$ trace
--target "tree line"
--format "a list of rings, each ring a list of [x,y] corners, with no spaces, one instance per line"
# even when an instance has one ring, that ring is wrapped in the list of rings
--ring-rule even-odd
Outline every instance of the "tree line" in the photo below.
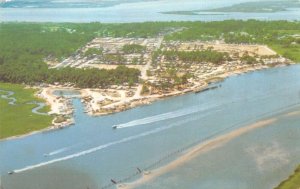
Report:
[[[61,61],[67,57],[77,53],[86,43],[97,37],[152,37],[165,35],[164,40],[180,40],[185,41],[202,40],[206,41],[213,40],[224,40],[228,43],[252,43],[266,44],[280,54],[295,61],[300,61],[300,42],[296,35],[299,35],[300,29],[300,22],[278,21],[264,21],[250,20],[246,21],[234,20],[226,20],[228,21],[204,22],[156,22],[113,24],[91,23],[84,23],[80,24],[66,23],[0,23],[0,81],[31,84],[38,82],[52,83],[56,80],[60,82],[74,83],[75,85],[83,87],[93,86],[92,82],[102,86],[124,82],[128,83],[137,82],[139,71],[122,67],[114,71],[89,69],[87,70],[78,70],[74,68],[63,68],[59,70],[49,70],[45,60]],[[166,56],[171,60],[173,55],[178,58],[185,61],[198,61],[221,62],[226,59],[226,55],[210,51],[206,52],[165,52]],[[140,51],[141,47],[130,47],[129,52]],[[88,54],[99,54],[95,50],[91,50]],[[182,31],[170,33],[170,31],[175,31],[181,27]],[[154,53],[152,57],[157,58],[158,53]],[[120,78],[119,74],[125,77]]]
[[[165,59],[169,61],[174,61],[179,60],[187,63],[194,62],[207,62],[216,63],[214,64],[222,63],[227,60],[229,59],[229,57],[228,53],[219,52],[209,49],[208,50],[198,51],[200,50],[194,51],[174,51],[176,50],[170,51],[163,51],[161,52]]]
[[[101,24],[42,24],[20,23],[0,23],[0,81],[4,82],[19,83],[34,85],[41,83],[45,83],[52,84],[56,83],[63,84],[69,83],[79,87],[105,87],[109,85],[126,83],[131,84],[139,82],[140,70],[128,68],[124,66],[120,66],[115,69],[111,70],[64,68],[56,69],[49,69],[44,59],[55,61],[60,61],[73,54],[96,36],[96,31],[102,28]],[[101,50],[95,49],[85,52],[89,55],[101,53]]]

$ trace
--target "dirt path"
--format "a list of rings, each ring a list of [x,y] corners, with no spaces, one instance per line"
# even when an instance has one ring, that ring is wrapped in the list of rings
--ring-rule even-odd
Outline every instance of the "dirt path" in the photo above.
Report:
[[[148,59],[147,63],[141,70],[141,79],[145,81],[149,80],[148,79],[147,72],[147,70],[149,70],[151,65],[152,59],[151,57],[145,57]],[[144,84],[139,84],[138,88],[137,86],[137,91],[136,91],[134,96],[132,97],[135,99],[141,98],[141,95],[140,95],[142,91],[143,85]],[[156,45],[156,50],[159,49],[163,41],[163,37],[159,37],[161,38],[158,38],[158,41]]]

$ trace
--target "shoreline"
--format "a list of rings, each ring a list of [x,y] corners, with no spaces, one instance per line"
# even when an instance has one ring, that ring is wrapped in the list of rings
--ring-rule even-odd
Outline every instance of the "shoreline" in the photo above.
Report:
[[[232,71],[221,74],[208,79],[201,85],[196,85],[191,88],[188,88],[181,91],[174,91],[174,92],[165,94],[133,97],[116,103],[117,107],[121,106],[122,108],[116,108],[114,104],[108,104],[115,109],[109,109],[109,111],[101,112],[102,113],[93,112],[91,103],[97,103],[93,99],[88,102],[83,99],[91,97],[86,91],[98,90],[96,89],[82,89],[73,87],[55,86],[51,85],[46,87],[32,87],[40,89],[40,91],[34,95],[45,100],[47,104],[51,106],[51,110],[48,114],[56,114],[56,115],[52,122],[52,125],[41,130],[33,131],[29,133],[10,137],[6,138],[0,139],[0,141],[6,141],[10,140],[23,138],[32,135],[40,133],[58,130],[74,125],[75,121],[73,116],[74,110],[70,100],[75,96],[81,99],[81,100],[84,105],[85,113],[91,116],[103,116],[117,113],[141,106],[148,105],[154,102],[165,99],[169,97],[174,97],[179,96],[190,93],[198,93],[205,92],[209,85],[212,84],[217,83],[226,79],[233,76],[240,75],[256,71],[278,67],[290,66],[296,64],[292,62],[293,63],[281,63],[274,65],[268,65],[252,66],[248,68],[237,69]],[[59,90],[76,91],[80,92],[80,95],[71,95],[68,97],[60,97],[53,94],[54,91],[61,91]],[[63,122],[59,123],[54,122],[57,116],[63,116],[70,117]],[[61,112],[59,107],[63,107],[63,110]],[[214,81],[209,81],[211,79]]]
[[[198,155],[219,147],[242,135],[252,131],[253,130],[269,126],[278,120],[277,118],[271,118],[267,119],[264,119],[241,128],[232,131],[228,133],[209,140],[204,142],[197,145],[185,153],[169,163],[158,168],[150,171],[147,170],[142,176],[136,180],[132,182],[126,183],[120,183],[117,187],[117,189],[132,189],[151,181],[162,175],[179,167],[183,165],[194,158]]]
[[[186,151],[170,162],[159,167],[151,170],[143,170],[140,174],[142,176],[130,182],[118,182],[116,189],[133,189],[140,186],[140,185],[145,184],[152,181],[160,176],[169,172],[183,165],[196,157],[213,149],[221,147],[235,138],[252,131],[258,129],[265,127],[271,126],[272,124],[277,122],[281,118],[286,118],[300,115],[300,111],[294,110],[295,111],[287,112],[279,115],[279,117],[270,117],[264,118],[253,123],[247,124],[247,125],[211,139],[206,140],[202,143],[199,143]],[[286,181],[283,181],[278,187],[282,185]]]
[[[170,97],[174,97],[190,93],[199,93],[204,92],[208,89],[209,85],[224,81],[226,79],[233,76],[240,75],[256,71],[277,67],[281,67],[293,65],[296,63],[291,63],[287,64],[279,63],[281,64],[267,66],[267,65],[256,66],[254,67],[245,68],[234,70],[233,71],[218,75],[208,79],[201,85],[196,85],[190,88],[185,89],[181,91],[176,91],[169,93],[158,95],[154,95],[142,96],[138,98],[128,98],[126,102],[123,103],[129,104],[127,103],[131,104],[128,107],[124,108],[115,109],[114,111],[108,111],[99,113],[95,112],[94,112],[90,109],[86,109],[86,113],[91,116],[100,116],[113,114],[128,110],[139,106],[148,105],[154,102],[159,100],[163,100],[166,98]],[[86,106],[89,103],[85,103]]]

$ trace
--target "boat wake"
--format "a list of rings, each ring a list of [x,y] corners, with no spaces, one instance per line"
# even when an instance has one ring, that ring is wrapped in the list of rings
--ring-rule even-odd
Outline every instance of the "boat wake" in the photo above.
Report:
[[[131,141],[150,135],[178,126],[180,126],[192,121],[199,119],[208,115],[204,114],[202,116],[198,116],[194,118],[182,120],[172,124],[170,124],[167,126],[157,128],[140,134],[121,139],[121,140],[116,141],[105,144],[86,150],[73,154],[63,157],[44,162],[37,164],[25,167],[25,168],[19,169],[12,171],[15,173],[19,173],[30,170],[40,167],[52,164],[63,161],[69,160],[78,157],[90,154],[109,147],[117,145],[123,143]],[[66,148],[62,149],[52,152],[48,154],[54,155],[62,152],[68,149]]]
[[[186,118],[168,125],[156,128],[149,131],[145,132],[119,140],[97,146],[86,150],[69,155],[51,160],[37,164],[25,167],[26,168],[18,169],[13,171],[14,173],[18,173],[26,171],[48,165],[63,161],[72,159],[93,153],[103,149],[127,142],[128,142],[147,136],[164,131],[165,130],[178,126],[182,126],[189,122],[200,119],[207,116],[222,110],[217,108],[218,107],[224,106],[224,104],[206,104],[203,108],[195,106],[191,108],[183,109],[176,111],[163,114],[135,120],[130,122],[118,125],[118,128],[122,128],[131,127],[144,124],[157,122],[158,121],[170,119],[203,111],[204,112],[192,118]],[[264,113],[259,116],[255,117],[255,120],[250,121],[260,120],[267,117],[284,112],[292,108],[299,107],[299,102],[295,102],[297,103],[286,105],[288,106],[277,108],[279,109]],[[50,153],[53,155],[60,153],[65,149],[60,149]],[[266,99],[274,94],[269,94],[271,95],[260,96],[259,100]],[[240,123],[232,127],[225,129],[232,129],[235,127],[242,125],[247,125]],[[258,100],[257,98],[246,99],[248,102],[254,100]],[[225,103],[226,105],[238,102],[234,101]],[[210,109],[213,111],[206,111]],[[246,100],[244,99],[237,99],[240,100]]]
[[[140,119],[137,119],[129,122],[116,125],[113,127],[118,129],[131,127],[148,124],[151,123],[162,121],[170,119],[177,118],[196,113],[209,110],[209,109],[214,108],[217,106],[215,105],[210,105],[209,107],[201,108],[198,106],[194,106],[190,108],[181,109],[176,111],[166,113],[148,117]]]
[[[51,152],[46,154],[43,155],[45,156],[51,156],[59,154],[64,152],[68,150],[70,148],[68,147],[64,148],[62,148]]]
[[[271,92],[263,95],[259,94],[252,97],[251,98],[243,97],[232,100],[234,101],[230,101],[220,104],[211,103],[209,104],[201,104],[202,107],[196,106],[195,106],[188,108],[182,109],[175,111],[152,116],[144,118],[138,119],[124,123],[113,125],[113,129],[119,129],[131,127],[153,123],[170,119],[177,118],[196,113],[213,110],[215,108],[221,107],[227,105],[238,103],[242,101],[248,101],[246,102],[257,101],[262,100],[270,98],[276,94],[275,92],[279,92],[283,93],[280,95],[285,95],[290,94],[289,90],[286,90],[286,88],[282,88],[282,89]],[[281,92],[284,91],[286,92]]]

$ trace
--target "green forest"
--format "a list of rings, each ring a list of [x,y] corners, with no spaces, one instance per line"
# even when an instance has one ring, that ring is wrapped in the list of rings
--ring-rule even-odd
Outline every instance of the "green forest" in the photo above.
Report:
[[[293,61],[300,62],[300,22],[278,21],[264,21],[250,20],[246,21],[226,20],[228,21],[206,22],[195,22],[185,23],[186,29],[180,32],[174,33],[169,35],[164,38],[167,40],[179,40],[183,41],[200,40],[204,41],[219,40],[223,40],[227,43],[236,44],[263,44],[267,45],[281,55],[292,60]]]
[[[179,60],[187,63],[194,62],[211,62],[215,64],[221,63],[229,59],[229,57],[228,53],[216,52],[218,51],[210,50],[204,50],[202,51],[162,51],[162,53],[161,53],[165,58],[166,60],[171,61]]]
[[[129,68],[122,66],[114,70],[83,69],[79,70],[74,68],[49,69],[44,59],[51,60],[60,61],[69,56],[79,52],[77,50],[96,37],[147,37],[164,36],[164,40],[178,40],[182,41],[201,40],[205,41],[216,40],[223,40],[228,43],[261,44],[266,44],[282,55],[294,61],[300,61],[300,22],[276,21],[258,21],[254,20],[242,21],[227,20],[229,21],[209,22],[156,22],[113,24],[89,23],[76,24],[66,23],[0,23],[0,81],[4,82],[21,83],[33,85],[41,83],[72,83],[79,87],[104,87],[111,84],[136,83],[140,74],[138,70]],[[224,55],[211,56],[211,52],[207,52],[208,56],[201,54],[193,56],[195,59],[202,58],[207,59],[211,61],[223,59]],[[141,46],[125,46],[124,50],[129,53],[140,52],[144,50]],[[101,51],[94,51],[85,53],[89,54],[101,54]],[[184,59],[185,55],[183,54],[179,56]]]
[[[143,53],[146,49],[147,48],[143,46],[138,44],[127,44],[123,46],[122,51],[126,54],[141,53]]]
[[[137,83],[140,74],[139,70],[128,68],[124,66],[120,66],[116,69],[112,70],[86,69],[65,68],[55,69],[49,69],[47,65],[44,61],[46,58],[60,61],[76,52],[81,47],[96,36],[96,28],[101,28],[101,25],[97,24],[44,24],[18,23],[1,23],[0,28],[0,81],[4,82],[19,83],[34,85],[41,83],[47,83],[51,84],[58,83],[62,84],[71,83],[78,87],[105,87],[112,84]],[[102,52],[88,51],[87,54],[101,53]]]

